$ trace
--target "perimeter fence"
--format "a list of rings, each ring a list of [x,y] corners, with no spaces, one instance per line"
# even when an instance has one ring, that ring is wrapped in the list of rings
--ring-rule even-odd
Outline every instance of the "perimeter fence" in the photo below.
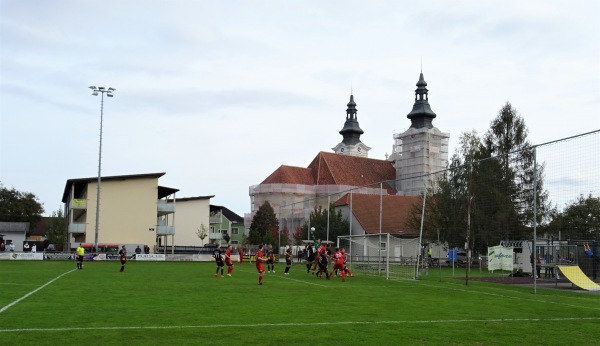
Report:
[[[354,236],[384,234],[385,241],[367,248],[378,249],[376,256],[383,258],[393,254],[386,251],[398,251],[398,247],[390,246],[387,234],[399,239],[412,240],[401,247],[402,257],[412,257],[419,268],[424,269],[433,266],[462,266],[483,271],[487,270],[488,248],[509,241],[521,241],[525,245],[513,248],[514,256],[512,273],[534,273],[531,259],[541,255],[542,266],[552,267],[569,259],[574,264],[581,264],[583,271],[591,277],[597,269],[592,262],[586,262],[583,247],[586,242],[597,249],[600,235],[600,130],[542,144],[529,146],[516,151],[490,156],[481,148],[468,148],[454,155],[445,170],[398,180],[388,180],[358,187],[334,185],[318,186],[304,192],[290,189],[287,197],[284,191],[277,211],[280,222],[280,244],[292,243],[299,238],[309,240],[308,229],[315,227],[318,238],[334,242],[338,246],[349,245]],[[421,187],[417,195],[405,196],[402,189],[408,185],[412,191],[416,185]],[[550,249],[564,243],[566,253],[554,254]],[[414,270],[414,278],[418,277],[420,270]]]

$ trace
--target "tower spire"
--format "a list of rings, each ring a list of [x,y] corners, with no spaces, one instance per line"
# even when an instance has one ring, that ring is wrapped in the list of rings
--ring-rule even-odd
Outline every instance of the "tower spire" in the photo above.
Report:
[[[428,89],[426,88],[427,84],[424,79],[423,73],[421,71],[419,80],[416,85],[418,87],[415,91],[415,102],[412,110],[407,116],[407,118],[411,119],[411,127],[416,128],[433,128],[432,121],[437,115],[432,111],[430,106],[428,102]]]

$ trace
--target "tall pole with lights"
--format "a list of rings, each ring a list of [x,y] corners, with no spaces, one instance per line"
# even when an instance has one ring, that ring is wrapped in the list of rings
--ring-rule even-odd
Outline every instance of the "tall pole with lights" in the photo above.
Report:
[[[95,231],[94,246],[94,250],[97,251],[98,247],[99,222],[100,210],[100,201],[101,179],[101,168],[102,146],[103,122],[103,103],[104,93],[108,97],[113,97],[113,93],[116,89],[109,87],[110,88],[92,86],[88,87],[93,91],[92,96],[98,96],[99,92],[101,95],[101,107],[100,128],[99,145],[98,166],[97,189],[96,208]]]

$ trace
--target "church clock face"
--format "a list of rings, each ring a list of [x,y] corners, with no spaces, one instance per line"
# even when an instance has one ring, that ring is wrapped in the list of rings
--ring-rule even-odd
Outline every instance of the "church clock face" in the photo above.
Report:
[[[345,149],[346,148],[342,148],[339,150],[343,153]]]
[[[359,152],[361,152],[361,147],[358,147],[357,150]]]

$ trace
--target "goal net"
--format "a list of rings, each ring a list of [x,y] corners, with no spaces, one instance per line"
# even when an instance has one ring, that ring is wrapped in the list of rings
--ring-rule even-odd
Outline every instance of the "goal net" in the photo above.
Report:
[[[419,248],[418,238],[412,239],[404,239],[385,233],[379,234],[356,235],[350,236],[338,236],[338,247],[344,249],[349,256],[346,264],[352,271],[361,275],[383,276],[387,279],[415,279],[417,274]]]

